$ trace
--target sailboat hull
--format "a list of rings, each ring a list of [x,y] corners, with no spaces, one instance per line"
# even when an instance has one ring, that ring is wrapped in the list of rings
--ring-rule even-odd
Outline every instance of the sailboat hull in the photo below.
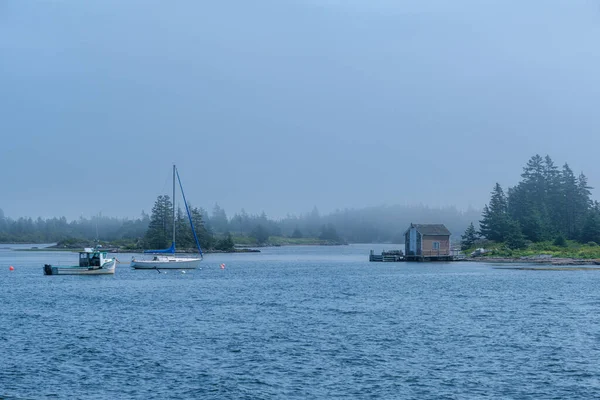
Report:
[[[158,256],[150,260],[140,260],[132,259],[131,263],[131,267],[135,269],[196,269],[199,265],[201,261],[201,258],[191,258],[167,256]]]

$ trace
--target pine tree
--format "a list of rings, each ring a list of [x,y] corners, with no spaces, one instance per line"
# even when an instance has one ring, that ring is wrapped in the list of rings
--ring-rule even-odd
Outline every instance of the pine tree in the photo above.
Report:
[[[527,189],[537,200],[541,204],[544,202],[546,193],[546,184],[545,173],[547,170],[544,161],[541,156],[535,155],[529,160],[524,168],[522,173],[523,183],[527,188]]]
[[[302,238],[303,236],[300,230],[296,227],[290,237],[293,238]]]
[[[210,229],[206,226],[204,218],[204,210],[200,208],[189,206],[191,216],[197,236],[198,240],[200,244],[203,249],[209,249],[213,247],[214,243],[214,238]],[[193,243],[194,248],[196,243]]]
[[[214,231],[220,233],[224,233],[229,231],[229,224],[227,216],[224,209],[223,209],[217,204],[215,204],[210,221],[211,226]]]
[[[480,234],[487,239],[499,242],[504,241],[509,229],[508,224],[509,220],[507,199],[499,183],[496,184],[492,192],[489,206],[485,204],[480,225]]]
[[[469,249],[478,239],[479,238],[476,230],[472,222],[471,222],[469,226],[461,237],[462,241],[461,242],[461,249],[464,250]]]
[[[172,217],[173,207],[169,195],[160,195],[155,202],[150,219],[148,229],[144,237],[145,247],[158,249],[167,248],[170,246],[172,239]]]
[[[585,222],[582,228],[579,240],[584,243],[593,242],[600,245],[600,204],[595,203],[594,207],[589,211]]]
[[[591,199],[591,191],[592,187],[589,187],[587,177],[581,172],[577,179],[577,194],[575,202],[575,213],[574,217],[575,221],[575,236],[579,235],[593,206],[593,203]]]
[[[266,243],[269,238],[269,233],[267,229],[261,224],[258,224],[253,230],[251,234],[251,236],[255,238],[258,244],[262,244]]]
[[[321,233],[319,237],[322,240],[330,241],[335,242],[339,242],[340,239],[336,230],[333,224],[330,223],[326,225],[323,225],[321,229]]]
[[[507,233],[505,237],[506,244],[509,248],[513,250],[520,249],[526,247],[526,243],[524,235],[522,234],[520,226],[518,222],[513,220],[509,220],[507,224]]]
[[[577,213],[576,209],[578,200],[578,195],[579,189],[577,183],[577,179],[568,165],[569,164],[564,164],[561,174],[561,193],[560,210],[561,232],[569,239],[574,239],[576,231],[576,219]]]
[[[228,231],[225,235],[225,237],[218,242],[215,247],[217,250],[226,251],[233,251],[234,247],[234,242],[230,233]]]
[[[522,177],[523,179],[515,188],[509,189],[508,201],[509,205],[509,213],[512,219],[519,223],[526,238],[534,242],[543,240],[550,236],[551,229],[551,221],[549,215],[548,199],[549,177],[557,171],[548,155],[545,160],[540,155],[536,155],[531,158],[523,169]]]
[[[188,249],[196,247],[194,241],[191,228],[187,216],[179,206],[176,212],[176,235],[177,247],[180,249]]]
[[[559,169],[548,155],[545,157],[544,170],[544,176],[546,183],[546,203],[548,215],[547,227],[549,236],[553,236],[558,232],[560,232],[561,198],[561,175]]]

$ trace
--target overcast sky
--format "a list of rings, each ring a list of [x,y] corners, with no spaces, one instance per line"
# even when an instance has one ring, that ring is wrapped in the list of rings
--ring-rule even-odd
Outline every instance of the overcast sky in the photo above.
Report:
[[[264,0],[166,1],[160,0],[44,1],[0,0],[0,208],[10,217],[90,216],[97,214],[134,217],[150,211],[157,195],[170,192],[171,163],[177,163],[189,202],[210,210],[216,202],[231,215],[241,209],[274,217],[310,211],[316,205],[321,212],[383,204],[427,204],[432,206],[483,207],[495,182],[507,187],[517,183],[524,163],[534,154],[550,155],[559,166],[567,161],[575,172],[585,172],[592,186],[600,187],[600,2],[592,0],[453,0]]]

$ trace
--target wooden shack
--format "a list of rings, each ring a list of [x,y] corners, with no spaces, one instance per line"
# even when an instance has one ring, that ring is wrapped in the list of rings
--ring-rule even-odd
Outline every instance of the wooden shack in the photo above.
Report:
[[[404,257],[406,261],[449,261],[453,260],[450,245],[450,240],[451,232],[442,224],[415,224],[411,223],[409,228],[405,232],[405,253]]]

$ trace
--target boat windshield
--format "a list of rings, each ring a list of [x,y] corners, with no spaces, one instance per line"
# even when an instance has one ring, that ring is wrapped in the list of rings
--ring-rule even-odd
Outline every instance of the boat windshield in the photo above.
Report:
[[[90,255],[90,266],[95,266],[99,267],[100,265],[100,254],[98,253],[94,253]]]
[[[80,252],[79,265],[82,267],[99,267],[101,264],[101,257],[99,252],[92,253],[82,252],[81,254]],[[105,257],[105,253],[101,254]]]

